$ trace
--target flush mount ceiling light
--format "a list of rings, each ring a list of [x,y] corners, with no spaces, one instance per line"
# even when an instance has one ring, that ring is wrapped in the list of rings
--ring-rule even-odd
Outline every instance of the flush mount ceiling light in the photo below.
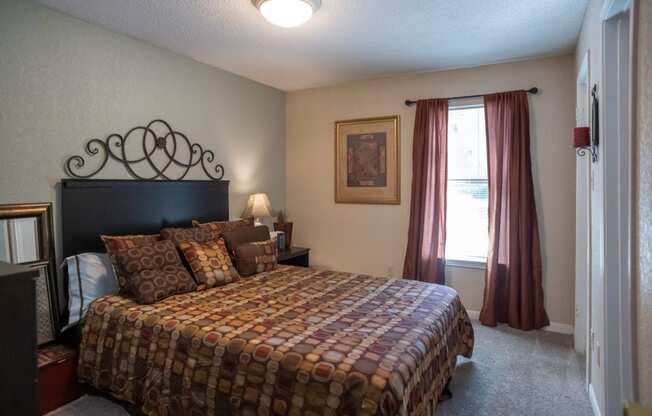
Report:
[[[321,0],[251,0],[254,5],[269,22],[278,26],[289,28],[298,26],[309,20],[313,13],[317,11],[321,4]]]

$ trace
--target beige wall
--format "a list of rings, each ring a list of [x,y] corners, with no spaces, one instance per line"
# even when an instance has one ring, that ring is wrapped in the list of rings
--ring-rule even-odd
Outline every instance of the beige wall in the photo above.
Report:
[[[241,215],[246,195],[255,191],[268,192],[274,208],[283,208],[285,204],[285,93],[232,74],[176,55],[170,52],[87,23],[26,1],[0,0],[0,203],[46,201],[55,201],[55,184],[64,176],[63,165],[65,157],[83,152],[82,145],[87,139],[125,130],[161,117],[194,141],[215,152],[217,160],[225,165],[225,179],[231,180],[231,216]],[[130,178],[123,168],[109,162],[104,178]],[[190,179],[205,179],[199,169],[188,175]]]
[[[636,340],[638,399],[652,409],[652,87],[652,17],[652,2],[645,0],[637,1],[638,13],[637,26],[638,53],[636,65],[637,79],[635,86],[636,112],[636,131],[638,168],[636,173],[638,188],[638,241],[634,244],[639,246],[638,253],[638,280],[635,284],[636,316]]]
[[[570,146],[571,131],[574,126],[575,91],[573,55],[551,58],[361,82],[341,86],[315,89],[289,93],[287,99],[287,205],[290,218],[295,222],[296,244],[313,247],[312,257],[316,266],[381,275],[401,275],[407,236],[411,179],[411,156],[414,108],[403,105],[405,99],[454,96],[510,90],[538,86],[541,92],[531,100],[532,147],[534,178],[543,248],[545,293],[547,310],[553,322],[573,324],[574,296],[574,153]],[[401,116],[401,205],[396,206],[334,204],[334,122],[338,120],[397,114]],[[449,269],[449,283],[459,291],[468,310],[480,310],[484,285],[482,270]]]

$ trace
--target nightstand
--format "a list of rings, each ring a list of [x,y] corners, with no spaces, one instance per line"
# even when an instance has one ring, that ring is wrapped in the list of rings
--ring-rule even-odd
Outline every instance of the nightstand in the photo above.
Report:
[[[77,379],[77,372],[78,356],[77,352],[62,345],[52,345],[44,347],[38,349],[38,376],[39,414],[42,415],[66,404],[80,397],[82,393],[82,388]]]
[[[297,266],[302,267],[310,267],[309,260],[309,256],[310,248],[298,247],[291,247],[287,249],[282,251],[278,250],[278,264]]]

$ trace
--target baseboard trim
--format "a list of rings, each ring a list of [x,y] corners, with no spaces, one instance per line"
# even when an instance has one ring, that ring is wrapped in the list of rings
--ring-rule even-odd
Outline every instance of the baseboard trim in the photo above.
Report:
[[[544,331],[563,334],[570,335],[574,334],[574,329],[573,325],[566,324],[554,322],[551,322],[549,326],[543,328]],[[480,313],[479,311],[471,310],[467,310],[468,315],[471,319],[478,320]]]
[[[590,401],[594,416],[601,416],[601,412],[598,403],[592,384],[588,384],[588,390]]]
[[[573,335],[574,333],[574,326],[572,325],[554,322],[551,322],[549,326],[542,329],[549,332],[560,333],[560,334]]]
[[[471,319],[475,320],[479,320],[479,316],[480,312],[478,311],[471,310],[467,310],[467,313]]]

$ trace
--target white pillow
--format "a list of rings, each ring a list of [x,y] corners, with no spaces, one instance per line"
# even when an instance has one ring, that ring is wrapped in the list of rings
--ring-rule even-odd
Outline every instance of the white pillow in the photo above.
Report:
[[[111,263],[107,254],[103,253],[85,253],[75,256],[71,256],[65,259],[68,273],[68,295],[69,321],[64,329],[68,328],[82,319],[88,309],[89,305],[96,299],[103,296],[111,294],[117,294],[119,290],[116,277]]]

